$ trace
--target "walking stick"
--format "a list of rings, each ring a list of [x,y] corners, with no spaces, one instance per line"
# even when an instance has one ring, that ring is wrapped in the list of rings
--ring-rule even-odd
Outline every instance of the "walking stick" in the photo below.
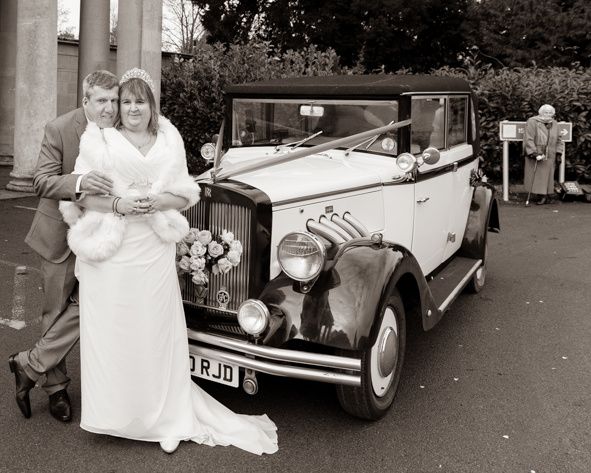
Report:
[[[534,171],[532,179],[532,183],[529,190],[525,204],[525,206],[529,206],[529,201],[530,195],[533,189],[533,184],[534,186],[536,172],[537,170],[538,161],[537,158],[534,167]]]

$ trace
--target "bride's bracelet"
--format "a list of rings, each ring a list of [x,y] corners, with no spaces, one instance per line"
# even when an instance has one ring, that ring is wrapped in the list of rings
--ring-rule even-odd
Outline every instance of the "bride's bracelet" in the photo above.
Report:
[[[123,216],[125,214],[120,213],[117,208],[117,206],[118,202],[122,199],[119,197],[115,197],[112,202],[112,211],[115,215],[119,216]]]

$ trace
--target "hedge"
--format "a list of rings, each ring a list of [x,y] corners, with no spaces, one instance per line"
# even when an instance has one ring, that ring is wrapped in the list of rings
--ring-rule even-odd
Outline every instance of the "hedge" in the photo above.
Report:
[[[340,66],[339,59],[333,50],[322,51],[314,46],[297,51],[277,52],[269,43],[256,40],[249,43],[225,47],[221,45],[205,45],[190,59],[179,57],[162,71],[161,110],[178,128],[185,141],[190,171],[198,174],[207,168],[199,154],[200,147],[218,131],[223,115],[223,90],[226,85],[282,77],[362,73],[362,68],[347,69]],[[566,145],[567,179],[578,179],[582,182],[591,182],[591,131],[588,118],[591,107],[591,70],[581,68],[505,68],[495,70],[476,62],[469,67],[453,69],[443,68],[433,71],[435,75],[461,76],[469,80],[479,99],[479,112],[481,128],[481,152],[484,170],[492,181],[501,182],[502,144],[499,139],[499,121],[504,120],[524,120],[536,113],[541,104],[550,103],[557,109],[556,120],[573,122],[573,142]],[[520,143],[512,143],[510,147],[510,180],[519,182],[523,175]]]
[[[211,139],[212,135],[218,132],[223,116],[223,90],[226,85],[276,78],[300,76],[340,74],[344,71],[339,64],[339,59],[334,50],[321,51],[313,46],[297,51],[290,51],[278,54],[268,42],[253,41],[249,43],[233,45],[227,48],[220,44],[203,46],[196,55],[189,59],[178,57],[162,71],[161,111],[179,130],[185,142],[190,172],[199,173],[205,170],[206,166],[199,153],[200,147]]]
[[[566,144],[566,180],[578,179],[582,182],[591,182],[591,129],[588,119],[591,108],[591,73],[589,69],[577,68],[573,69],[557,68],[505,68],[496,70],[485,68],[481,70],[467,69],[451,69],[443,68],[434,72],[435,74],[461,76],[469,80],[479,99],[479,112],[481,128],[481,152],[486,173],[495,180],[500,181],[502,161],[502,143],[499,139],[499,122],[503,120],[523,121],[536,114],[540,106],[548,102],[556,108],[556,120],[573,123],[573,141]],[[513,182],[522,180],[523,174],[522,143],[510,143],[510,178]]]

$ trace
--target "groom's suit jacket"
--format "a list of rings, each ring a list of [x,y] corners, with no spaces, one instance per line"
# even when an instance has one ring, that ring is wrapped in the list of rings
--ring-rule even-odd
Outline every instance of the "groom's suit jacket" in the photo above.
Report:
[[[43,258],[53,263],[62,263],[71,253],[66,240],[67,226],[64,222],[58,207],[59,200],[76,200],[76,182],[78,176],[70,174],[73,170],[79,151],[80,137],[86,128],[87,120],[83,109],[79,108],[58,117],[46,125],[45,132],[37,165],[34,173],[33,186],[40,200],[35,216],[25,242]]]

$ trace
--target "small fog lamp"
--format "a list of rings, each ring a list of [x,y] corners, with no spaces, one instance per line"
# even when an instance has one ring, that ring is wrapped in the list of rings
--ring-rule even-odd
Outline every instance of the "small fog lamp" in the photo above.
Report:
[[[257,337],[266,329],[269,321],[269,312],[264,303],[256,299],[246,299],[239,307],[237,316],[240,327],[248,334]]]
[[[385,137],[381,142],[381,146],[383,150],[387,152],[391,152],[395,150],[395,146],[396,144],[394,140],[390,137]]]
[[[405,172],[409,172],[413,171],[416,165],[416,158],[412,154],[408,153],[401,153],[396,159],[396,163],[401,170]]]

